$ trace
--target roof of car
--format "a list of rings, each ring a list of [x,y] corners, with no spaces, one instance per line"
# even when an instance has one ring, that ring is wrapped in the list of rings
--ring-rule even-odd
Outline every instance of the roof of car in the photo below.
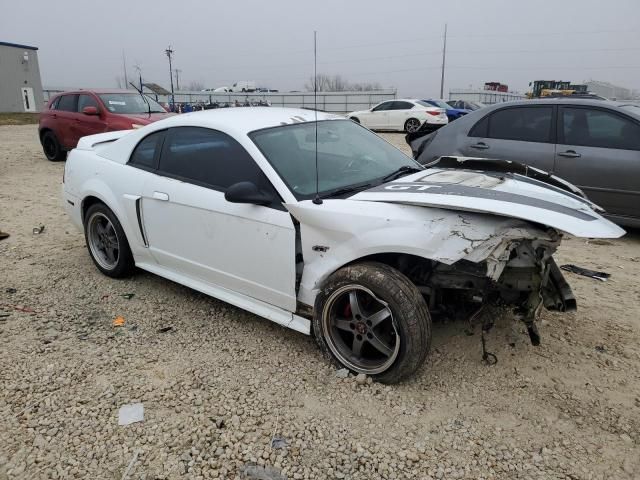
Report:
[[[604,100],[589,98],[552,97],[554,98],[529,99],[492,104],[491,107],[498,107],[502,105],[534,105],[557,104],[581,105],[596,106],[601,106],[605,105],[612,106],[619,106],[622,102],[615,102],[607,100]]]
[[[239,133],[246,133],[265,128],[298,123],[313,122],[316,118],[316,113],[312,110],[293,108],[267,107],[231,107],[198,111],[169,117],[154,123],[153,125],[165,128],[180,126],[191,126],[195,125],[228,131],[233,130]],[[327,120],[344,119],[346,117],[317,111],[317,120]]]
[[[136,90],[116,89],[78,89],[76,90],[72,90],[60,92],[57,94],[78,94],[90,92],[96,94],[139,94]]]

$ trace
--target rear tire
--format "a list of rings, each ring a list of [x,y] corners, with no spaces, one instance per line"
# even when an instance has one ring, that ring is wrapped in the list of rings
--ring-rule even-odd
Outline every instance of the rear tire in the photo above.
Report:
[[[419,130],[421,126],[421,125],[420,121],[414,118],[410,118],[405,122],[404,127],[404,131],[407,133],[413,133]]]
[[[63,161],[66,157],[66,152],[62,148],[54,133],[52,131],[48,131],[43,134],[42,139],[42,144],[44,153],[46,157],[49,161]]]
[[[113,278],[121,278],[129,276],[134,270],[135,263],[125,234],[120,223],[114,213],[103,203],[96,203],[88,208],[84,218],[85,239],[89,253],[96,267],[104,274]]]
[[[314,337],[324,355],[335,363],[355,373],[364,373],[383,383],[397,383],[415,373],[425,361],[430,347],[431,337],[431,320],[426,302],[418,290],[404,274],[385,264],[373,262],[349,265],[331,275],[316,298],[314,309],[313,326]]]

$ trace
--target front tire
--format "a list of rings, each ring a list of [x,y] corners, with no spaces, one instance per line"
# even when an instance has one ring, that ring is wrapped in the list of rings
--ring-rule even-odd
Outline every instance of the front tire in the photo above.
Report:
[[[42,144],[44,153],[46,157],[49,161],[63,161],[66,157],[66,152],[62,148],[55,134],[51,131],[48,131],[43,134],[42,139]]]
[[[404,131],[407,133],[413,133],[419,130],[421,125],[420,121],[417,119],[413,118],[409,118],[405,123],[404,127]]]
[[[113,278],[122,278],[131,274],[134,268],[134,260],[125,234],[120,223],[112,211],[105,205],[101,203],[96,203],[87,210],[84,221],[84,227],[86,243],[91,257],[97,268],[104,274]]]
[[[431,339],[431,320],[425,300],[417,289],[405,275],[390,266],[374,262],[367,262],[344,267],[331,275],[316,298],[314,311],[313,326],[314,335],[324,355],[336,363],[356,373],[364,373],[383,383],[396,383],[414,374],[423,363],[429,351]]]

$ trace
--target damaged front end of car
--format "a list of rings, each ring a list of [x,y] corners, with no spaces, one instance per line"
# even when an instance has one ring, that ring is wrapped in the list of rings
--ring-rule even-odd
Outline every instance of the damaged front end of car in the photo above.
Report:
[[[426,295],[431,310],[435,315],[456,316],[465,315],[476,318],[481,310],[488,306],[506,307],[512,310],[516,319],[525,323],[532,345],[540,345],[540,336],[535,322],[543,306],[548,310],[565,312],[577,310],[576,299],[555,262],[553,255],[560,243],[561,236],[553,230],[549,230],[537,238],[513,240],[499,245],[483,261],[477,257],[482,248],[473,251],[469,256],[449,265],[440,262],[420,276],[421,291]],[[488,331],[493,324],[493,317],[483,316],[483,332]]]

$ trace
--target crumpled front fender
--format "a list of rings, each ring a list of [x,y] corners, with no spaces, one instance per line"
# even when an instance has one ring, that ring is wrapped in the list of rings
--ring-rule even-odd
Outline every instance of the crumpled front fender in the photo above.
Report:
[[[345,200],[325,200],[322,205],[316,205],[309,201],[286,205],[290,212],[300,223],[304,268],[298,295],[299,301],[312,306],[319,287],[329,275],[341,267],[361,258],[380,253],[410,254],[449,265],[463,259],[475,262],[487,261],[490,278],[497,279],[505,265],[514,241],[535,239],[553,244],[559,241],[553,230],[543,231],[524,221],[504,217],[407,205]]]

